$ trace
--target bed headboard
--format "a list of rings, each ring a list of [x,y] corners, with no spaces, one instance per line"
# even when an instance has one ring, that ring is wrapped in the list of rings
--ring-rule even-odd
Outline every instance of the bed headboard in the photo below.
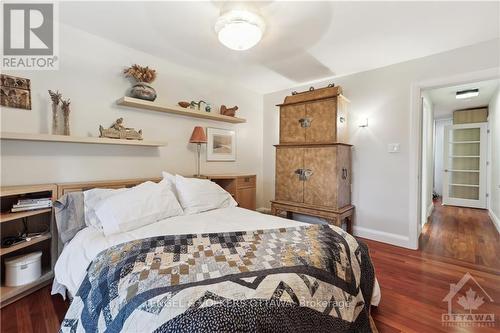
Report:
[[[95,188],[125,188],[132,187],[147,181],[159,182],[163,178],[159,177],[157,178],[147,178],[131,179],[115,180],[99,181],[83,182],[63,183],[57,184],[57,198],[59,198],[63,195],[70,192],[83,191]]]

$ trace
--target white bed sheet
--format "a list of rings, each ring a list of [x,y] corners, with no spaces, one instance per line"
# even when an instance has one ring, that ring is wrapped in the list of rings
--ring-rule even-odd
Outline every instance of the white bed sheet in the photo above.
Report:
[[[111,235],[106,237],[102,231],[95,228],[88,227],[80,231],[65,247],[55,265],[55,278],[52,293],[63,293],[65,287],[71,295],[75,295],[86,274],[86,269],[94,258],[102,251],[112,246],[125,242],[155,236],[178,234],[239,231],[299,226],[308,224],[264,214],[236,207],[229,207],[191,215],[176,216],[127,232]],[[371,305],[378,305],[380,298],[380,289],[376,280]]]

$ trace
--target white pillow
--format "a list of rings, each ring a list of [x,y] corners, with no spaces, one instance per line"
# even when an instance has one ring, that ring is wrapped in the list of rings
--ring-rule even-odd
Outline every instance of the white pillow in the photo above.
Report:
[[[104,200],[111,196],[116,194],[127,190],[127,188],[111,189],[96,188],[89,190],[83,192],[84,196],[84,212],[85,224],[90,227],[93,227],[98,229],[102,229],[102,224],[98,217],[96,216],[95,211],[96,207]]]
[[[97,216],[102,223],[104,233],[107,237],[112,234],[133,230],[166,218],[174,216],[182,215],[183,211],[174,194],[165,183],[161,184],[148,181],[125,191],[109,197],[105,200],[96,208],[95,212]]]
[[[187,178],[177,175],[175,177],[175,185],[179,201],[186,215],[194,214],[214,209],[237,206],[237,203],[230,194],[217,184],[209,180],[193,178]]]
[[[167,184],[172,192],[176,193],[175,184],[175,176],[165,171],[162,171],[162,181],[160,181],[160,184]]]

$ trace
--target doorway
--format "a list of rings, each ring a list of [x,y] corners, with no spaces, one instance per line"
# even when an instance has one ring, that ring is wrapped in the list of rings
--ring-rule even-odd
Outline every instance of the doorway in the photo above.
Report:
[[[423,228],[426,223],[432,222],[433,213],[437,207],[446,206],[464,209],[487,209],[489,205],[489,193],[488,182],[491,172],[489,162],[491,158],[489,127],[489,106],[491,101],[498,93],[500,79],[493,79],[457,85],[452,85],[436,88],[424,89],[421,94],[422,104],[422,134],[420,146],[421,166],[420,189],[420,219],[419,228]],[[440,214],[451,214],[454,210],[439,209]]]

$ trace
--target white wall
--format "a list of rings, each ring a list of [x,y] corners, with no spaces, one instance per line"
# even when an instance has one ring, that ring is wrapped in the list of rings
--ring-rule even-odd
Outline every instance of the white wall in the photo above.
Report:
[[[489,118],[490,140],[490,170],[488,182],[490,185],[489,194],[490,192],[489,201],[489,213],[499,232],[500,232],[500,88],[498,88],[489,105]]]
[[[412,247],[410,240],[410,230],[417,220],[416,216],[409,219],[410,185],[409,173],[410,167],[410,110],[412,85],[418,82],[470,72],[499,67],[499,39],[471,46],[374,70],[327,80],[314,84],[315,88],[325,86],[332,81],[343,87],[345,95],[351,100],[350,111],[350,130],[351,142],[354,146],[353,155],[353,202],[356,207],[356,218],[355,233],[361,236],[403,246]],[[278,143],[278,112],[275,104],[280,103],[293,90],[302,91],[307,89],[308,85],[264,95],[264,199],[267,204],[274,196],[274,144]],[[401,143],[401,152],[391,154],[387,152],[387,143]],[[369,117],[369,127],[360,129],[357,125],[358,120]]]
[[[433,107],[432,102],[429,98],[426,93],[423,93],[422,124],[422,170],[421,207],[422,211],[421,218],[421,225],[424,225],[432,212],[433,204],[432,198],[433,184],[433,167],[434,163],[433,158],[433,112]]]
[[[434,185],[433,187],[435,192],[442,196],[443,192],[443,185],[444,155],[444,127],[452,124],[452,119],[448,118],[446,119],[436,119],[434,122],[435,133],[434,146]]]
[[[108,126],[119,117],[124,117],[126,126],[143,129],[144,140],[168,141],[168,147],[154,148],[53,143],[13,142],[1,141],[1,185],[28,184],[147,177],[160,176],[161,169],[188,175],[195,173],[195,147],[188,144],[193,127],[197,125],[224,128],[234,128],[237,132],[237,162],[205,162],[203,157],[201,169],[203,173],[247,172],[258,174],[258,203],[262,203],[262,95],[225,82],[223,77],[208,77],[200,73],[167,62],[162,59],[61,24],[60,37],[60,69],[56,71],[22,71],[5,73],[31,78],[33,106],[31,111],[6,108],[1,109],[1,131],[49,133],[51,128],[50,100],[47,89],[58,90],[66,97],[71,99],[71,131],[74,136],[98,136],[98,125]],[[153,84],[158,93],[157,102],[174,105],[180,100],[203,99],[214,103],[239,106],[238,116],[248,119],[246,123],[237,125],[119,107],[114,102],[124,95],[131,84],[121,73],[123,68],[134,63],[149,65],[158,71],[158,78]]]

